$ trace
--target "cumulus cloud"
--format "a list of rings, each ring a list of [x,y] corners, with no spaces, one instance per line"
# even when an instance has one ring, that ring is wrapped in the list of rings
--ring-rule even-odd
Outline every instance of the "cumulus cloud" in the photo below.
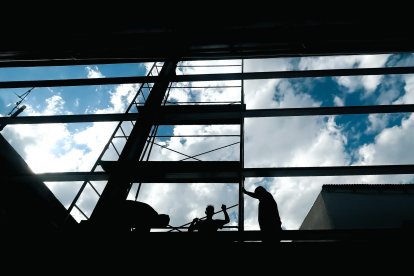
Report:
[[[369,68],[384,67],[388,59],[392,55],[386,54],[381,55],[361,55],[345,56],[323,57],[307,57],[301,58],[299,65],[299,69],[304,70],[340,69],[353,68]],[[342,76],[334,78],[338,84],[347,89],[348,92],[353,92],[362,87],[367,95],[368,95],[375,91],[384,76]]]
[[[278,167],[301,166],[337,166],[349,164],[349,158],[345,151],[346,139],[341,130],[336,124],[333,117],[309,117],[259,118],[245,120],[245,167]],[[334,181],[335,178],[323,178],[285,178],[249,179],[245,185],[252,190],[258,185],[264,184],[275,197],[279,207],[282,222],[284,229],[297,229],[311,206],[325,181]],[[277,81],[272,80],[261,82],[256,90],[253,86],[245,96],[251,101],[251,105],[255,107],[299,107],[320,106],[320,102],[316,101],[308,94],[294,88],[288,80]],[[258,229],[257,218],[257,202],[245,196],[245,229]],[[262,89],[260,96],[268,95],[264,99],[255,96],[258,90]]]
[[[400,126],[398,125],[387,128],[381,131],[376,137],[374,143],[364,145],[359,149],[360,157],[360,164],[408,164],[414,161],[413,155],[414,151],[412,135],[414,134],[414,117],[412,113],[408,118],[403,120]]]
[[[368,117],[369,124],[366,130],[366,133],[370,134],[371,133],[376,133],[382,130],[388,125],[389,119],[389,114],[369,114]]]
[[[357,153],[358,159],[357,164],[366,165],[409,164],[414,164],[413,152],[414,144],[412,137],[414,130],[414,116],[411,114],[402,119],[400,123],[389,126],[390,115],[386,114],[385,115],[373,114],[369,116],[370,125],[367,130],[373,132],[377,133],[373,142],[365,144],[359,147]],[[404,75],[403,78],[404,83],[402,91],[398,91],[395,80],[391,85],[392,89],[383,91],[383,94],[390,91],[393,95],[392,98],[395,98],[395,94],[400,96],[393,102],[396,104],[412,104],[414,101],[414,79],[412,75]],[[363,176],[361,180],[367,183],[408,183],[414,180],[413,175],[388,175],[386,176]],[[403,63],[410,61],[410,59],[400,62]]]
[[[281,80],[279,79],[272,79],[270,80],[250,80],[244,82],[245,96],[245,100],[247,108],[250,109],[270,108],[283,107],[277,105],[278,103],[273,100],[275,95],[275,89],[278,85]],[[254,71],[284,71],[293,69],[292,60],[290,59],[267,59],[263,60],[245,60],[245,72]],[[284,95],[284,93],[279,90],[279,95]]]
[[[407,75],[403,77],[405,85],[404,84],[404,89],[405,93],[402,96],[395,100],[395,103],[398,104],[413,104],[414,102],[414,75]]]
[[[334,96],[334,101],[333,99],[335,106],[344,106],[344,99],[337,96]]]
[[[111,134],[111,129],[114,129],[116,123],[94,123],[80,131],[74,132],[69,130],[67,124],[33,125],[9,125],[2,134],[7,138],[23,157],[35,173],[36,172],[79,171],[90,170]],[[136,89],[135,84],[117,86],[115,90],[110,94],[109,105],[106,109],[97,109],[92,113],[111,113],[124,112],[128,102],[130,102]],[[46,108],[38,112],[37,108],[29,105],[25,112],[28,116],[67,114],[70,113],[65,105],[65,102],[60,95],[54,95],[46,99]]]
[[[338,147],[338,151],[331,155],[336,157],[337,153],[343,151],[343,146],[345,139],[341,134],[333,119],[315,116],[316,117],[294,117],[272,118],[258,118],[245,120],[245,158],[246,166],[252,167],[293,166],[305,166],[317,164],[329,164],[336,163],[339,165],[344,163],[342,155],[335,161],[330,158],[324,159],[326,155],[329,155],[324,143],[331,143],[334,148]],[[278,107],[290,107],[317,106],[321,104],[315,101],[307,94],[294,90],[289,81],[285,80],[280,82],[274,89],[274,96],[267,101]],[[327,152],[321,152],[325,148]]]
[[[102,74],[97,66],[86,66],[85,69],[87,73],[87,78],[103,78],[106,77]]]
[[[89,126],[82,125],[81,130],[70,130],[68,124],[15,125],[7,126],[2,133],[24,159],[35,173],[48,172],[89,171],[92,167],[107,142],[115,127],[116,123],[109,122],[107,123],[98,123],[88,124]],[[102,109],[97,109],[91,110],[91,113],[120,113],[125,112],[127,106],[135,94],[137,88],[137,84],[127,84],[117,86],[114,90],[109,93],[108,106]],[[61,95],[57,94],[50,97],[45,100],[46,105],[44,109],[28,104],[24,114],[29,116],[47,115],[70,114],[70,111]],[[48,186],[67,208],[80,187],[79,183],[67,182],[61,183],[46,183]],[[90,213],[96,203],[96,193],[87,189],[80,199],[77,205],[85,207],[85,212]],[[77,219],[84,219],[83,216],[78,216]]]

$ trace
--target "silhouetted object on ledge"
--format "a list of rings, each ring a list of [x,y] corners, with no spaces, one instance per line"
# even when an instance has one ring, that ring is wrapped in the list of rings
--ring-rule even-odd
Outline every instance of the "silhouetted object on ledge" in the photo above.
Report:
[[[25,105],[21,105],[23,106],[19,107],[13,114],[12,113],[10,117],[12,118],[16,117],[25,110],[26,106]],[[2,131],[7,124],[0,124],[0,131]]]
[[[258,186],[253,193],[245,190],[243,186],[243,192],[248,195],[259,200],[258,216],[258,220],[260,228],[262,233],[262,241],[280,241],[281,226],[281,222],[277,204],[271,193],[269,193],[263,186]]]
[[[145,203],[137,201],[126,200],[124,204],[120,215],[121,221],[122,226],[127,230],[134,229],[133,231],[139,233],[150,232],[151,228],[161,228],[166,227],[169,223],[170,219],[169,215],[165,214],[159,214],[149,205]]]
[[[162,228],[168,226],[170,219],[169,215],[165,214],[159,214],[149,205],[145,203],[137,201],[125,200],[118,208],[114,208],[114,212],[107,215],[104,220],[89,219],[81,221],[79,230],[91,233],[97,232],[104,232],[127,233],[132,232],[141,234],[142,233],[149,233],[152,228]]]
[[[214,206],[210,205],[207,206],[205,212],[206,216],[207,216],[205,220],[200,220],[199,218],[195,218],[190,225],[188,230],[189,232],[193,232],[194,230],[198,230],[198,232],[203,233],[213,233],[217,232],[218,229],[222,229],[224,225],[230,222],[230,219],[228,214],[227,211],[226,205],[222,204],[221,208],[224,214],[225,218],[224,220],[217,219],[213,219],[214,211]]]

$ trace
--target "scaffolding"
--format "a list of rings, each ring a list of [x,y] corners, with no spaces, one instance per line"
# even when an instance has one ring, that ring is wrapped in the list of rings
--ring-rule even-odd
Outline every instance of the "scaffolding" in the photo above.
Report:
[[[41,173],[35,176],[43,181],[84,181],[68,209],[67,219],[77,210],[85,219],[96,220],[104,220],[114,216],[112,207],[130,196],[137,200],[143,183],[232,183],[238,186],[238,202],[229,208],[238,207],[238,224],[235,228],[237,233],[226,233],[230,240],[260,240],[258,231],[244,231],[244,200],[242,190],[245,178],[254,177],[281,177],[402,174],[413,174],[414,168],[413,164],[395,165],[355,166],[246,168],[244,164],[244,118],[360,114],[414,112],[414,104],[289,108],[257,109],[246,109],[244,94],[244,81],[262,79],[304,78],[342,76],[384,75],[391,74],[414,74],[414,67],[359,68],[347,69],[260,72],[244,72],[244,59],[239,59],[228,65],[204,65],[210,69],[227,69],[231,68],[231,72],[206,74],[178,74],[189,68],[202,67],[203,65],[193,65],[175,60],[153,63],[146,76],[91,79],[43,80],[25,81],[8,81],[0,82],[0,88],[44,87],[136,83],[141,83],[124,114],[106,114],[0,117],[0,125],[90,122],[118,122],[110,138],[90,171],[81,172]],[[211,137],[232,138],[232,142],[195,154],[189,154],[167,147],[156,139],[180,139],[188,137],[198,137],[207,139]],[[170,99],[170,95],[176,89],[197,90],[201,91],[213,88],[232,91],[239,97],[228,101],[207,102],[203,101],[190,101],[182,102]],[[159,133],[159,128],[165,125],[216,125],[238,126],[239,131],[219,134],[179,135]],[[316,231],[290,230],[283,233],[282,238],[286,240],[310,240],[357,237],[368,238],[370,231]],[[202,161],[202,157],[212,152],[223,150],[231,147],[239,147],[239,159],[230,161],[216,160]],[[85,189],[92,189],[98,198],[92,213],[88,215],[77,203]],[[174,152],[182,157],[176,161],[151,161],[151,153],[154,147]],[[389,238],[395,236],[395,231],[378,230],[374,236]],[[239,84],[234,83],[213,86],[198,84],[210,81],[235,81]],[[179,232],[190,223],[178,226],[168,226],[165,232]],[[94,185],[94,181],[106,181],[105,187],[101,193]],[[21,174],[9,178],[27,179],[33,176]]]
[[[155,21],[152,13],[142,12],[138,21],[135,17],[125,25],[114,22],[103,23],[102,31],[92,32],[70,19],[70,27],[58,33],[47,24],[42,24],[36,20],[14,33],[10,25],[10,32],[2,32],[3,42],[0,51],[0,67],[11,67],[122,64],[145,62],[151,63],[146,75],[93,78],[0,81],[0,89],[35,88],[72,87],[127,84],[139,84],[125,112],[106,114],[87,114],[32,116],[19,116],[0,117],[0,128],[15,125],[109,122],[116,124],[109,139],[90,170],[70,172],[47,172],[34,175],[26,172],[2,176],[8,181],[22,181],[37,179],[46,182],[81,182],[78,191],[69,205],[61,226],[76,214],[90,222],[110,219],[116,216],[111,209],[127,198],[138,200],[146,185],[157,183],[224,183],[238,187],[237,202],[232,202],[229,208],[237,208],[238,224],[220,233],[227,239],[233,241],[260,241],[260,231],[244,231],[244,199],[242,189],[246,178],[265,177],[289,177],[414,174],[414,164],[310,167],[245,167],[245,118],[275,118],[364,114],[414,113],[414,104],[282,108],[248,109],[245,100],[245,82],[259,80],[355,76],[414,75],[414,66],[394,67],[246,72],[245,61],[249,59],[269,58],[414,52],[414,39],[406,34],[411,31],[410,17],[399,16],[396,20],[385,20],[376,16],[353,19],[348,17],[322,18],[315,16],[271,16],[255,15],[249,8],[240,13],[217,15],[215,19],[207,22],[196,14],[191,14],[191,24],[177,16],[178,12],[158,12]],[[372,230],[283,230],[281,240],[393,240],[407,237],[398,229],[376,229]],[[185,101],[173,100],[170,95],[178,90],[206,92],[209,88],[230,91],[238,96],[230,100],[202,101]],[[167,145],[162,141],[187,138],[224,139],[229,142],[194,153],[183,152]],[[229,125],[229,132],[217,134],[172,134],[162,130],[171,125]],[[187,228],[188,224],[170,225],[160,233],[150,233],[164,241],[171,239],[181,240],[190,237],[179,232]],[[207,158],[213,154],[233,150],[238,152],[238,158],[230,160]],[[155,149],[176,153],[175,160],[153,160]],[[94,208],[86,210],[80,203],[87,192],[94,194]],[[231,62],[213,65],[208,61],[225,59]],[[196,69],[204,69],[210,73],[190,73]],[[50,44],[50,38],[55,38],[56,44]],[[211,86],[209,82],[223,83]],[[26,41],[37,41],[35,45]]]

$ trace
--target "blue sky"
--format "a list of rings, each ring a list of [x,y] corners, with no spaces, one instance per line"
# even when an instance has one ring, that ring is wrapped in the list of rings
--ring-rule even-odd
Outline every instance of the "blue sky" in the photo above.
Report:
[[[414,163],[413,147],[414,119],[410,114],[360,115],[245,119],[245,153],[246,167],[367,165],[372,164],[405,164]],[[410,75],[376,76],[263,80],[245,81],[245,99],[248,109],[263,108],[387,104],[414,104],[414,76]],[[114,123],[90,123],[86,124],[74,124],[27,126],[8,126],[1,132],[24,158],[35,172],[56,171],[89,171],[114,128]],[[124,112],[138,85],[120,85],[80,87],[35,88],[23,103],[29,107],[21,115],[85,114],[90,113],[111,113]],[[294,178],[270,178],[248,179],[246,185],[249,190],[260,184],[265,185],[274,195],[279,205],[283,226],[288,229],[297,229],[319,193],[321,185],[328,183],[412,183],[412,175],[398,176],[373,176]],[[190,221],[196,216],[202,217],[206,204],[214,204],[218,210],[222,203],[229,205],[237,203],[237,187],[233,185],[187,184],[160,184],[144,185],[139,199],[153,205],[159,212],[170,213],[172,225],[180,225]],[[388,55],[321,57],[249,60],[244,61],[245,71],[268,71],[403,66],[412,66],[414,62],[413,54],[392,54]],[[0,81],[16,80],[78,78],[128,76],[145,75],[149,64],[115,64],[82,66],[22,68],[0,68]],[[204,138],[159,138],[159,143],[189,155],[196,154],[238,141],[236,137]],[[206,90],[182,88],[171,92],[171,101],[240,101],[240,92],[238,88],[211,88]],[[162,128],[158,134],[234,134],[239,132],[238,126],[174,126]],[[54,193],[67,207],[76,192],[79,183],[47,183]],[[5,117],[19,98],[13,93],[22,94],[28,89],[2,89],[0,95],[0,114]],[[200,160],[239,160],[239,149],[237,145],[206,155],[200,156]],[[240,67],[183,67],[177,74],[237,72]],[[245,198],[246,229],[257,229],[257,202]],[[179,160],[183,156],[154,146],[151,160]],[[90,213],[97,198],[88,190],[82,197],[80,204]],[[185,65],[208,65],[241,64],[239,60],[186,62]],[[208,82],[208,86],[227,85],[240,85],[240,81],[228,82]],[[230,214],[233,218],[237,216],[236,209]],[[104,188],[104,183],[97,183],[99,189]],[[108,158],[115,158],[112,153],[107,153]],[[188,84],[176,84],[183,87]]]

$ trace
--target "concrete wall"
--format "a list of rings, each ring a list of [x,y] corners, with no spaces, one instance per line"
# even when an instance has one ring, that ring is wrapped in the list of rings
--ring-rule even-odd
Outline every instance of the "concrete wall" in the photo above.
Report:
[[[332,229],[332,225],[322,194],[319,194],[307,216],[305,218],[300,228],[300,230],[323,229]]]
[[[349,229],[382,228],[400,228],[404,222],[414,221],[414,189],[384,189],[378,188],[357,190],[359,189],[349,190],[339,188],[337,189],[323,190],[316,200],[310,211],[304,220],[300,229]]]

